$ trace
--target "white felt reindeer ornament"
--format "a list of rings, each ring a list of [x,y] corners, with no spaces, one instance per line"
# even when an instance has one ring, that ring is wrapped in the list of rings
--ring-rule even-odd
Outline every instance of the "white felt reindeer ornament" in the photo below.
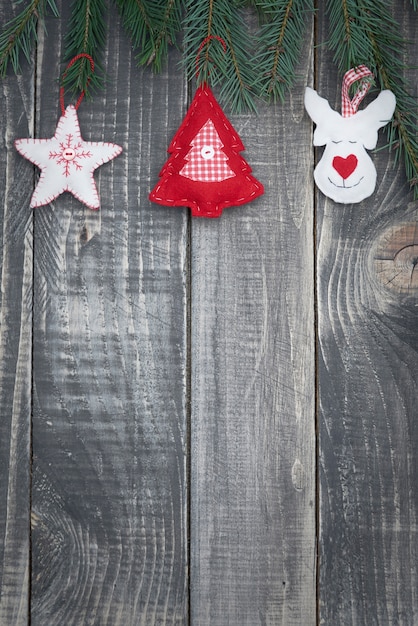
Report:
[[[383,90],[365,109],[358,111],[358,107],[371,85],[370,79],[373,75],[366,66],[362,65],[348,71],[343,77],[342,98],[342,115],[333,110],[326,99],[320,97],[316,91],[307,87],[305,93],[305,108],[316,126],[312,142],[316,146],[326,146],[322,157],[314,170],[314,179],[319,189],[327,196],[338,203],[357,203],[371,195],[375,189],[377,173],[374,164],[366,151],[376,147],[378,136],[378,129],[386,125],[392,117],[396,104],[395,95],[389,90]],[[348,93],[349,87],[357,80],[361,81],[355,96],[350,100]]]

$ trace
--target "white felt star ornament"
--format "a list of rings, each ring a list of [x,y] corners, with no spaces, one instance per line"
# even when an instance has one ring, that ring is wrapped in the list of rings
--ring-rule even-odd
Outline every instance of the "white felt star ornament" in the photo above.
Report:
[[[95,169],[119,155],[123,148],[113,143],[84,141],[81,136],[77,111],[75,105],[69,105],[59,120],[54,136],[50,139],[35,139],[27,138],[15,140],[15,146],[19,153],[41,169],[41,175],[32,197],[30,206],[34,208],[48,204],[65,191],[71,192],[77,199],[92,209],[97,209],[101,206],[95,182],[93,176]]]

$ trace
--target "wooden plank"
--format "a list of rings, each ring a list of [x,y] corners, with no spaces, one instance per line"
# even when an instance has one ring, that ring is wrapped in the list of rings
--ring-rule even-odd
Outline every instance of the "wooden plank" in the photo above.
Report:
[[[417,206],[408,190],[402,165],[395,167],[393,155],[384,150],[372,156],[378,171],[378,188],[373,196],[357,205],[337,205],[318,194],[318,272],[320,435],[320,624],[348,625],[416,624],[418,620],[418,498],[417,357],[417,333],[416,310],[418,295],[415,278]],[[332,69],[329,57],[319,48],[317,81],[320,93],[338,107],[340,77]],[[396,4],[396,19],[400,21],[402,35],[411,40],[410,58],[416,58],[417,44],[416,17],[407,1]],[[323,23],[319,31],[323,41],[326,37]],[[417,91],[416,74],[410,74]],[[385,145],[383,132],[379,144]]]
[[[28,207],[28,199],[33,187],[33,167],[19,156],[14,147],[14,140],[20,136],[27,136],[33,129],[33,77],[32,68],[25,64],[21,76],[15,77],[11,71],[1,83],[0,90],[0,263],[1,280],[0,301],[0,537],[0,623],[21,626],[27,623],[29,591],[30,467],[31,376],[32,297],[32,214]],[[13,9],[8,2],[0,5],[0,23],[4,24],[14,16]]]
[[[186,624],[188,611],[187,574],[186,398],[186,264],[187,213],[150,205],[147,196],[165,159],[168,142],[181,119],[185,101],[185,87],[177,72],[178,55],[171,56],[168,71],[157,77],[136,68],[129,42],[112,8],[107,19],[112,27],[105,62],[108,79],[105,91],[96,94],[93,102],[83,102],[78,112],[84,139],[113,141],[122,145],[125,153],[96,172],[103,206],[94,213],[67,194],[36,212],[34,344],[33,495],[33,557],[32,626],[94,624],[107,625]],[[60,62],[60,50],[68,17],[66,3],[61,3],[63,18],[48,25],[48,38],[42,44],[39,68],[38,135],[51,137],[59,115],[57,79],[64,69]]]
[[[244,155],[265,187],[265,195],[248,205],[225,210],[220,220],[192,220],[192,349],[191,566],[191,613],[193,626],[314,625],[316,620],[315,545],[315,418],[313,234],[313,196],[310,178],[313,155],[307,140],[310,126],[303,112],[303,92],[311,65],[312,40],[308,37],[300,79],[283,106],[260,107],[259,115],[229,116],[247,148]]]

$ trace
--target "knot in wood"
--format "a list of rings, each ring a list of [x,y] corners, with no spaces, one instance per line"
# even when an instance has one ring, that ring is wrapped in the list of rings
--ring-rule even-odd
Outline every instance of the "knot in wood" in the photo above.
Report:
[[[88,230],[86,225],[83,225],[81,229],[79,237],[80,239],[81,244],[84,245],[89,241],[89,235]]]
[[[414,222],[400,226],[395,229],[392,228],[383,235],[376,250],[374,261],[375,271],[380,282],[387,288],[399,294],[418,294],[418,223]]]

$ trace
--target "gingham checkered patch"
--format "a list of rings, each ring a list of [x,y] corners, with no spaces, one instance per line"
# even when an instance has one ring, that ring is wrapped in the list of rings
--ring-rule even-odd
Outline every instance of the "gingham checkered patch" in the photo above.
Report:
[[[353,115],[357,112],[360,103],[370,88],[371,84],[371,78],[373,74],[365,65],[361,65],[346,72],[343,78],[342,89],[342,105],[341,110],[342,117],[349,117]],[[352,99],[349,98],[349,87],[357,81],[361,81],[359,87]]]
[[[202,127],[191,143],[192,148],[186,155],[187,162],[179,172],[180,175],[189,179],[202,182],[219,182],[232,177],[236,175],[232,169],[227,164],[228,158],[222,149],[223,145],[212,121],[208,120]]]

